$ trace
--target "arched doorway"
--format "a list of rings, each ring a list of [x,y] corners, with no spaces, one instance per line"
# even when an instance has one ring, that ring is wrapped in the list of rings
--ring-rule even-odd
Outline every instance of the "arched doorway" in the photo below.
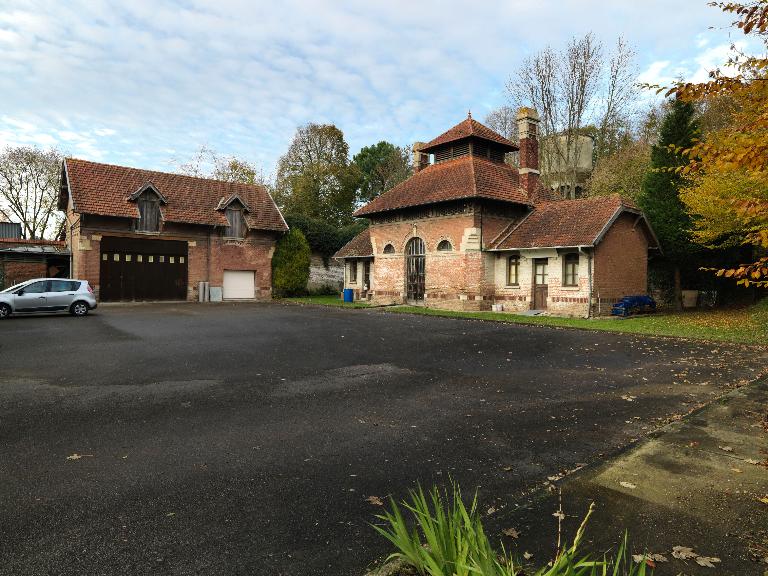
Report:
[[[424,242],[421,238],[415,237],[408,241],[405,252],[406,256],[406,286],[407,300],[412,301],[423,301],[425,290],[425,246]]]

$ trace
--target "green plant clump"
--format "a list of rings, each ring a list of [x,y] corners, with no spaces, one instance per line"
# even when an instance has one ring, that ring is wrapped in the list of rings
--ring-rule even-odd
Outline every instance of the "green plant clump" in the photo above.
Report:
[[[292,229],[278,241],[272,261],[272,273],[273,295],[277,297],[293,296],[305,293],[308,281],[311,255],[309,245],[301,231],[297,229]]]
[[[421,487],[409,492],[409,500],[400,504],[410,514],[412,527],[406,521],[399,505],[390,497],[391,510],[377,516],[385,525],[372,527],[396,547],[396,551],[385,560],[400,560],[423,576],[521,576],[532,572],[523,572],[523,566],[500,544],[498,553],[493,547],[483,527],[479,511],[476,493],[469,507],[464,504],[459,487],[453,484],[451,493],[443,493],[435,486],[426,495]],[[586,525],[594,507],[592,504],[571,545],[561,548],[556,558],[546,566],[533,573],[536,576],[645,576],[650,573],[645,562],[633,563],[625,537],[615,556],[595,560],[579,551]]]

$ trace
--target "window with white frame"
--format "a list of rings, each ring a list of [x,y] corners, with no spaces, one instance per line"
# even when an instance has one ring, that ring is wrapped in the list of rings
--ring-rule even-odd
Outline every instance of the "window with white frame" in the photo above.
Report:
[[[563,261],[563,286],[575,287],[578,286],[578,279],[579,257],[579,253],[569,253],[564,256]]]
[[[519,286],[519,275],[520,259],[519,255],[513,255],[508,257],[507,262],[507,273],[506,277],[508,286]]]

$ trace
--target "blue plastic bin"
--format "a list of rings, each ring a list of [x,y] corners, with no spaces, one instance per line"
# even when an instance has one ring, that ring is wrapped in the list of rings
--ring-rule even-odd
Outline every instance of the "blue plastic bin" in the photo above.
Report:
[[[349,303],[353,302],[354,296],[353,289],[344,289],[343,292],[343,301]]]

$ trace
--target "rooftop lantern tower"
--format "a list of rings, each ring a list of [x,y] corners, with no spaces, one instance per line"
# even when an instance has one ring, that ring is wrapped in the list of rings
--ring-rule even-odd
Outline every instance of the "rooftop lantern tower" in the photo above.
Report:
[[[470,111],[466,119],[428,143],[420,146],[419,150],[420,154],[434,154],[434,163],[439,163],[469,155],[484,158],[492,162],[503,163],[506,153],[519,150],[515,144],[472,118]]]

